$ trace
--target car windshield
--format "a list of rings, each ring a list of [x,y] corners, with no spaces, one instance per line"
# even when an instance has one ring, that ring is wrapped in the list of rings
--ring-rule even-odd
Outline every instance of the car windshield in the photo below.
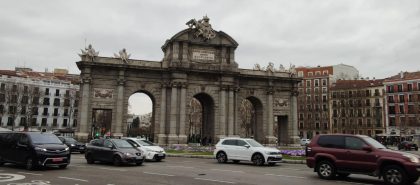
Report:
[[[71,138],[65,138],[65,140],[67,143],[71,143],[72,144],[77,143],[77,141],[75,139]]]
[[[365,141],[375,148],[380,149],[385,149],[386,147],[374,139],[369,137],[364,137]]]
[[[146,140],[139,139],[135,140],[142,145],[140,146],[154,146],[156,145],[151,142]]]
[[[114,139],[112,140],[118,148],[133,148],[133,145],[132,145],[128,142],[126,140],[118,139]]]
[[[62,144],[62,141],[55,135],[51,134],[31,133],[32,134],[28,134],[31,139],[34,145],[35,144]]]
[[[245,140],[253,147],[263,147],[263,145],[262,145],[253,139],[247,139],[249,140]]]

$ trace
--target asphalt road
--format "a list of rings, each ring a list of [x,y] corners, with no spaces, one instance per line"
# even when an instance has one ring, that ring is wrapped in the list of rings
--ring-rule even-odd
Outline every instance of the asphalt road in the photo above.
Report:
[[[86,163],[83,155],[79,154],[73,154],[71,163],[67,169],[55,169],[55,168],[32,171],[28,171],[21,167],[6,164],[5,166],[0,167],[0,185],[89,185],[157,185],[161,184],[182,185],[209,185],[213,184],[224,185],[234,184],[283,185],[321,185],[344,184],[352,185],[377,184],[375,185],[383,184],[383,181],[376,178],[362,175],[352,175],[346,179],[334,180],[321,180],[312,170],[301,164],[288,164],[282,163],[275,166],[254,166],[250,163],[242,162],[238,164],[229,163],[225,164],[219,164],[215,159],[204,159],[188,158],[170,157],[160,162],[146,162],[141,166],[130,165],[117,167],[110,164],[104,164],[98,163],[90,165]]]

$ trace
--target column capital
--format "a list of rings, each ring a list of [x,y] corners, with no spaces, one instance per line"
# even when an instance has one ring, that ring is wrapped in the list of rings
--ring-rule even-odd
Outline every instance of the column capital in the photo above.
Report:
[[[117,79],[117,85],[122,86],[124,86],[126,81],[127,80],[123,79],[119,78],[121,79]]]
[[[274,91],[274,88],[270,86],[271,87],[268,87],[266,92],[268,96],[269,95],[273,95]]]
[[[80,82],[82,84],[90,84],[92,80],[92,78],[90,77],[83,77]]]
[[[298,96],[299,95],[299,91],[295,90],[294,90],[292,91],[291,92],[291,96]]]
[[[220,90],[223,91],[227,91],[229,89],[228,85],[220,85]]]

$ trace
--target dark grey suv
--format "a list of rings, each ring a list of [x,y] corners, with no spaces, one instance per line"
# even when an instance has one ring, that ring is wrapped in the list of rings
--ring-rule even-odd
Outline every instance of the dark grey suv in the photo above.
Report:
[[[118,166],[124,163],[133,163],[137,165],[141,165],[145,161],[144,156],[141,151],[125,140],[119,139],[95,139],[90,142],[86,147],[85,157],[88,164],[92,164],[96,161],[106,162],[110,162],[117,166]]]

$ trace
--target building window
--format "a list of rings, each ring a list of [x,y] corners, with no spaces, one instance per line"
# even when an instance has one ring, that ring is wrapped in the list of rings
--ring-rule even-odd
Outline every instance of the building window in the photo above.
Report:
[[[319,88],[317,87],[315,88],[314,89],[315,94],[319,94]]]
[[[312,101],[311,100],[311,96],[309,95],[307,95],[306,100],[308,102]]]
[[[43,103],[43,105],[50,105],[50,99],[48,98],[44,98]]]
[[[7,126],[13,126],[14,124],[13,123],[14,121],[12,117],[8,117]]]
[[[367,117],[371,117],[371,110],[369,109],[366,110],[366,115]]]
[[[0,90],[3,91],[5,91],[6,86],[5,85],[3,82],[0,86]]]
[[[60,99],[59,98],[55,98],[54,100],[54,104],[52,105],[56,106],[60,106]]]
[[[55,117],[53,120],[52,126],[56,127],[58,122],[57,123],[57,119]]]
[[[32,115],[38,115],[38,107],[32,107]]]
[[[37,118],[32,118],[31,121],[31,126],[37,126]]]
[[[12,92],[16,92],[18,88],[18,86],[17,85],[13,85],[12,88]]]
[[[366,90],[365,93],[366,97],[370,97],[371,95],[371,91],[370,90]]]
[[[73,127],[77,127],[77,120],[75,118],[73,121]]]
[[[313,72],[308,72],[308,76],[313,76]]]
[[[370,105],[370,101],[371,100],[367,99],[365,101],[366,106],[370,106],[371,104]]]
[[[56,89],[55,96],[60,96],[60,90],[58,89]]]
[[[413,89],[413,84],[407,84],[407,91],[412,91]]]
[[[58,116],[58,108],[55,108],[54,111],[53,116]]]
[[[47,95],[48,97],[49,93],[49,88],[46,88],[45,91],[45,95]]]
[[[315,74],[316,76],[320,76],[321,74],[321,72],[320,71],[316,71]]]
[[[323,73],[323,75],[328,75],[328,70],[324,70]]]
[[[44,116],[48,116],[48,108],[44,108],[43,113]]]
[[[325,87],[322,88],[322,93],[327,93],[327,88]]]
[[[311,87],[311,80],[306,80],[306,87]]]
[[[61,126],[65,127],[69,126],[68,125],[67,121],[69,120],[65,119],[63,121],[63,125]]]
[[[306,89],[306,94],[311,94],[311,89],[309,88]]]
[[[399,108],[399,112],[400,114],[404,114],[404,105],[400,105]]]
[[[322,86],[327,86],[327,79],[322,79]]]
[[[8,113],[12,115],[16,113],[16,107],[14,106],[9,106],[9,110]]]
[[[20,122],[20,126],[26,126],[26,118],[25,117],[21,117]]]
[[[388,85],[387,88],[387,92],[389,93],[393,93],[394,91],[394,90],[392,85]]]
[[[303,77],[303,73],[304,75],[303,71],[298,71],[298,77]]]
[[[398,86],[398,92],[403,92],[403,86],[404,85],[400,84]]]
[[[399,102],[402,103],[404,102],[404,95],[399,95]]]
[[[390,96],[388,96],[388,102],[391,103],[395,103],[394,98],[392,95]]]
[[[315,79],[314,82],[314,86],[317,87],[319,86],[319,79]]]
[[[47,118],[42,118],[41,126],[47,126]]]
[[[5,102],[5,94],[0,94],[0,101],[1,103]]]
[[[395,108],[395,106],[389,106],[388,109],[389,114],[395,114],[396,113]]]

